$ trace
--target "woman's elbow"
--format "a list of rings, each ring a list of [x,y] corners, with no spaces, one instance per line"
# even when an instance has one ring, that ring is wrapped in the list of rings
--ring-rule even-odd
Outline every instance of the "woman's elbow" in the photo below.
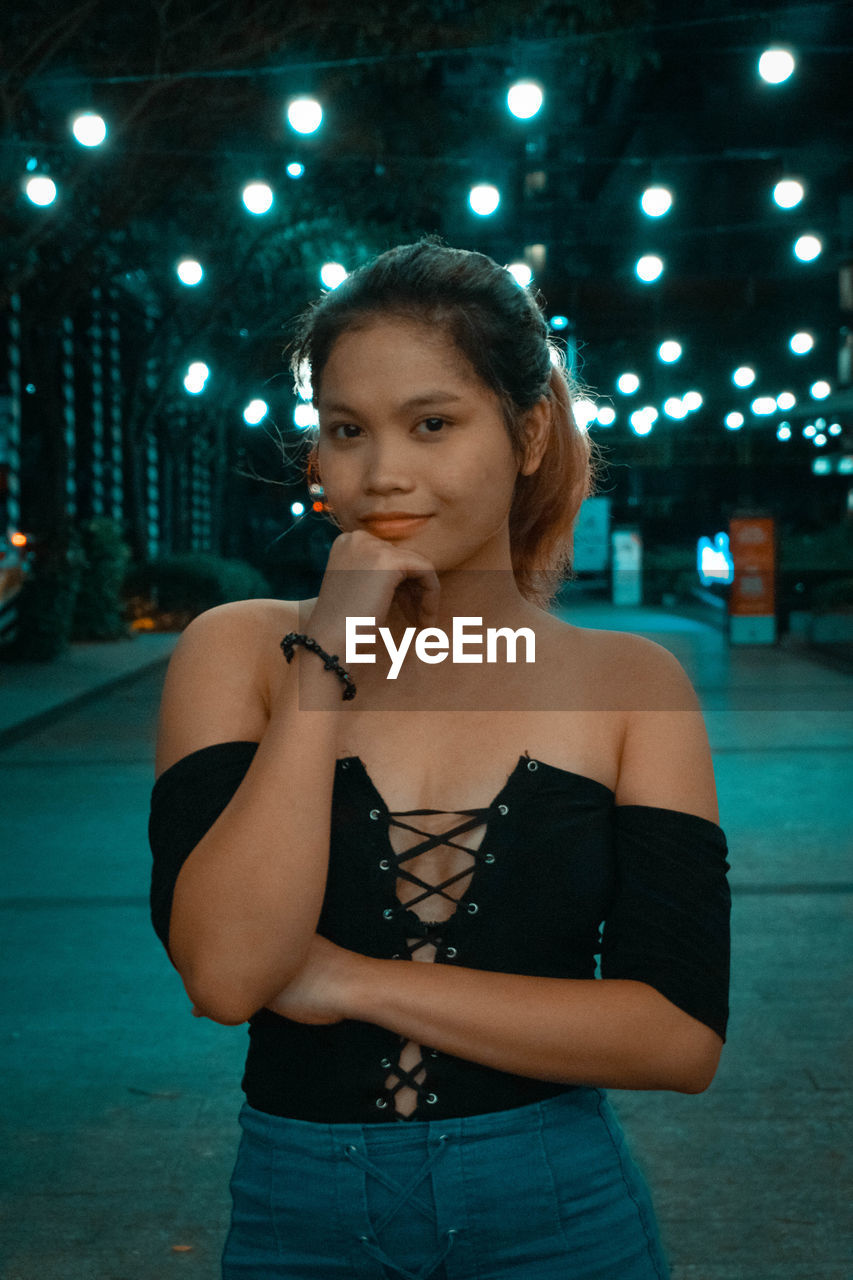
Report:
[[[286,987],[298,970],[292,974],[279,976],[274,981],[272,990],[267,989],[265,993],[250,990],[250,984],[224,984],[220,976],[214,979],[205,980],[202,976],[185,974],[181,975],[186,992],[201,1015],[223,1025],[239,1025],[246,1022]]]
[[[250,1015],[246,1013],[240,1004],[182,975],[185,990],[192,1004],[194,1014],[224,1025],[239,1025],[247,1020]]]
[[[691,1032],[690,1036],[680,1043],[673,1055],[673,1063],[678,1083],[674,1086],[677,1091],[690,1094],[698,1094],[708,1090],[717,1072],[723,1044],[722,1038],[712,1029],[702,1024],[697,1025],[702,1029]]]

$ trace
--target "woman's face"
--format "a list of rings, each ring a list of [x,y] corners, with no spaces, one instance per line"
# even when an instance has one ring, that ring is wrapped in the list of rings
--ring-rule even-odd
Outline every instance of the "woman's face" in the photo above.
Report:
[[[319,401],[318,464],[327,501],[343,531],[363,530],[413,548],[427,557],[438,571],[454,568],[510,568],[508,516],[518,469],[497,396],[480,380],[470,363],[439,328],[420,322],[378,316],[344,332],[334,344],[322,374]],[[429,518],[421,523],[395,529],[365,523],[365,517],[386,512],[404,512]]]

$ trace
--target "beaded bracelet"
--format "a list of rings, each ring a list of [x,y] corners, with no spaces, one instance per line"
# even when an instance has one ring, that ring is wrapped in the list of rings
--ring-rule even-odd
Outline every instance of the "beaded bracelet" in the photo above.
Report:
[[[301,644],[319,654],[324,660],[324,667],[328,670],[334,670],[346,686],[342,696],[344,700],[352,700],[356,693],[356,687],[350,675],[338,662],[338,655],[329,655],[318,643],[315,639],[303,633],[290,632],[281,640],[281,647],[289,664],[292,659],[294,650],[294,644]]]

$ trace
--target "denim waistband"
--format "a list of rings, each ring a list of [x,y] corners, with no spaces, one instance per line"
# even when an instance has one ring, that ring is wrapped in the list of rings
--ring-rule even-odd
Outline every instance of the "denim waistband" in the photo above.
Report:
[[[597,1113],[607,1092],[599,1087],[575,1086],[542,1101],[500,1111],[436,1120],[377,1123],[321,1123],[285,1117],[261,1111],[244,1102],[239,1115],[240,1126],[255,1139],[274,1147],[286,1145],[289,1151],[315,1157],[343,1149],[355,1141],[372,1151],[418,1149],[444,1136],[471,1143],[498,1135],[507,1136],[537,1129],[550,1120],[577,1112]]]

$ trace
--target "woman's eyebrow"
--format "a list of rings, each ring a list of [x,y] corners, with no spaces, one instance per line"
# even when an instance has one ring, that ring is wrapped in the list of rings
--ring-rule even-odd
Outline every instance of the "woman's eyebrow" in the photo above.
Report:
[[[463,399],[463,397],[451,391],[437,389],[424,392],[412,397],[401,403],[398,407],[399,412],[404,412],[424,405],[457,402]],[[357,413],[351,407],[339,402],[325,401],[321,398],[318,406],[326,412]]]

